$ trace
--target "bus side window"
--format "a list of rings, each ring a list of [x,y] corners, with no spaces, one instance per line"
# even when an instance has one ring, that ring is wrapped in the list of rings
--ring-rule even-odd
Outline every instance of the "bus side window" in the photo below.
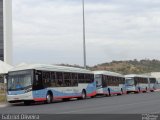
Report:
[[[137,80],[135,80],[135,85],[137,85]]]
[[[125,84],[125,78],[123,78],[123,84]]]
[[[63,85],[63,73],[61,72],[56,72],[56,81],[57,87],[62,87]]]
[[[56,87],[56,76],[55,72],[51,72],[51,85],[52,87]]]
[[[115,86],[119,86],[120,82],[119,78],[117,77],[115,77]]]
[[[38,85],[38,81],[39,75],[37,73],[35,76],[35,85]]]
[[[119,77],[118,80],[119,78],[119,84],[123,84],[123,78]]]
[[[85,83],[86,82],[84,76],[85,75],[81,73],[79,74],[78,75],[78,82],[81,83]]]
[[[50,74],[50,72],[43,72],[43,78],[44,86],[47,87],[51,87]]]
[[[94,74],[91,74],[91,82],[94,82]]]
[[[109,76],[106,76],[107,82],[107,86],[109,86]]]
[[[107,87],[107,80],[105,75],[103,75],[102,78],[102,85],[103,87]]]
[[[94,81],[94,75],[93,74],[89,74],[88,79],[89,79],[89,83],[93,83]]]
[[[135,82],[135,85],[139,84],[139,82],[137,78],[133,78]]]
[[[71,73],[72,82],[72,86],[78,86],[78,77],[77,73]]]
[[[69,87],[67,86],[71,86],[71,74],[69,73],[63,73],[64,75],[64,79],[63,83],[64,81],[64,86]]]
[[[92,82],[91,79],[90,74],[85,74],[85,79],[86,83],[91,83]]]

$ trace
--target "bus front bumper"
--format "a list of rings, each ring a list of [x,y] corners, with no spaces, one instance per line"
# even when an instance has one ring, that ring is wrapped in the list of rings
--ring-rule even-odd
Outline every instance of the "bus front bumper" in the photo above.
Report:
[[[7,96],[7,101],[9,102],[20,101],[33,100],[33,97],[32,92],[27,92],[29,93],[19,94],[13,94],[15,95],[9,94]]]

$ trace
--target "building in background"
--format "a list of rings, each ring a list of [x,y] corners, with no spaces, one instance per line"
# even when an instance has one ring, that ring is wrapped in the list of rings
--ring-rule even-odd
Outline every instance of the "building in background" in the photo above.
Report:
[[[1,60],[9,64],[12,64],[12,0],[0,0],[0,60]]]
[[[152,73],[147,73],[148,75],[156,78],[158,83],[160,84],[160,72],[150,72]]]

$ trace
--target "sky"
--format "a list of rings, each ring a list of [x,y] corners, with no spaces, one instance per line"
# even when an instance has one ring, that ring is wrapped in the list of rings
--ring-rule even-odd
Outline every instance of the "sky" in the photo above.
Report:
[[[150,59],[160,59],[160,1],[158,0],[85,0],[85,11],[86,43],[87,61],[87,65],[94,65],[115,60]],[[13,0],[13,43],[13,56],[14,64],[18,64],[23,62],[28,63],[62,64],[60,63],[68,64],[72,64],[83,65],[83,37],[82,4],[82,0]]]

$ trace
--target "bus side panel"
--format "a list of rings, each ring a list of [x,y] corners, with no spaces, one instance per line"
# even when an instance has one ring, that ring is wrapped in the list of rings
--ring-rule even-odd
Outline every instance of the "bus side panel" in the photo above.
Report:
[[[121,92],[121,88],[117,86],[108,86],[109,91],[110,89],[110,94],[120,94]],[[107,91],[108,91],[108,90],[107,89]],[[109,93],[108,92],[108,94],[109,94]]]
[[[126,93],[126,90],[125,85],[121,85],[119,86],[110,86],[102,88],[97,88],[97,94],[109,94],[109,89],[110,91],[110,93],[113,94],[118,94],[122,92],[121,89],[122,87],[123,93]]]
[[[87,96],[90,97],[95,96],[97,92],[96,91],[96,82],[94,82],[89,84],[88,84],[86,88]]]
[[[127,92],[138,92],[139,85],[138,87],[138,85],[134,86],[136,85],[132,86],[127,86],[126,84],[126,88],[125,88]]]
[[[150,91],[154,91],[156,88],[156,84],[154,83],[150,83],[149,86]]]
[[[105,88],[99,87],[99,89],[98,87],[96,91],[97,95],[105,94],[108,94],[107,90]]]
[[[139,84],[139,87],[141,92],[145,91],[149,89],[149,84]]]
[[[33,97],[34,101],[45,101],[46,99],[47,89],[42,89],[40,90],[34,90],[32,94],[33,94]]]
[[[48,88],[46,89],[33,91],[33,96],[35,101],[42,101],[46,100],[46,96],[48,91],[51,91],[53,95],[53,99],[57,99],[70,98],[79,97],[81,95],[77,89],[76,91],[76,88],[71,91],[66,90],[71,88],[66,88],[68,87],[64,88],[60,87],[58,88]]]
[[[71,98],[80,97],[81,96],[81,92],[80,94],[78,87],[63,87],[59,88],[51,89],[53,93],[54,99],[60,99],[67,98]]]
[[[54,99],[72,98],[81,97],[81,94],[83,89],[86,90],[86,95],[92,97],[90,96],[95,96],[96,94],[96,82],[92,82],[94,83],[81,83],[83,84],[79,83],[80,84],[76,87],[62,87],[48,88],[40,90],[37,90],[33,91],[33,97],[35,101],[42,101],[46,100],[46,96],[48,91],[51,91],[53,95]]]
[[[104,87],[106,88],[103,88],[103,94],[109,94],[108,89],[108,87]]]
[[[64,87],[60,88],[52,89],[53,95],[54,93],[54,98],[58,99],[67,98],[72,98],[81,97],[81,94],[83,89],[86,90],[86,95],[89,96],[95,96],[96,94],[96,82],[88,84],[84,83],[80,83],[79,82],[78,87]]]

